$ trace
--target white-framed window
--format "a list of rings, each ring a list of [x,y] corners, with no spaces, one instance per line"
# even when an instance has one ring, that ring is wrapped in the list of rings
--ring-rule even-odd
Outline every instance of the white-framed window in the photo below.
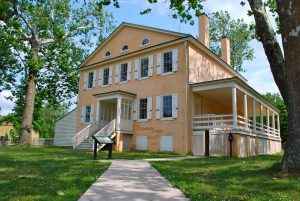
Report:
[[[117,65],[116,67],[115,80],[116,83],[125,83],[130,80],[131,72],[131,62],[129,61],[130,62],[125,62]]]
[[[176,94],[167,94],[169,95],[157,96],[156,99],[156,119],[172,119],[177,118],[178,114],[178,95]]]
[[[121,119],[126,120],[131,120],[132,118],[132,100],[130,100],[122,98],[121,105]]]
[[[128,67],[128,63],[122,63],[120,67],[120,82],[123,82],[127,81]]]
[[[112,67],[107,67],[105,68],[101,68],[99,71],[99,86],[106,86],[112,84]]]
[[[177,71],[178,69],[178,49],[173,49],[171,50],[165,51],[157,54],[157,74],[160,75],[166,75]]]
[[[135,79],[143,79],[152,76],[153,72],[153,56],[151,55],[146,57],[136,59],[135,62],[135,75],[134,73]]]
[[[146,98],[135,99],[134,102],[133,119],[134,120],[150,120],[152,116],[152,97],[144,97]]]
[[[106,51],[103,56],[105,58],[112,56],[111,55],[110,51]]]
[[[139,102],[139,119],[147,119],[147,98],[142,98],[144,99],[140,99]]]
[[[86,105],[82,107],[81,114],[81,123],[86,124],[92,123],[93,121],[93,111],[94,113],[93,109],[94,111],[93,107],[94,109],[93,105]]]
[[[129,46],[128,45],[124,45],[122,48],[121,53],[124,52],[128,51],[129,50]]]
[[[171,118],[172,116],[172,95],[165,95],[167,96],[162,96],[162,117],[165,118]]]
[[[150,40],[148,38],[144,38],[141,43],[141,46],[144,46],[150,44]]]
[[[95,87],[96,77],[96,71],[91,72],[85,73],[84,78],[84,89],[90,89],[94,87]]]

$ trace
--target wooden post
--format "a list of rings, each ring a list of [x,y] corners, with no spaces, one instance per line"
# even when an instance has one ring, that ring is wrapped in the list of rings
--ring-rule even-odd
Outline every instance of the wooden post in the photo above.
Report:
[[[280,135],[280,118],[278,113],[277,118],[277,128],[279,132]]]
[[[275,135],[275,114],[273,110],[272,112],[272,123],[273,135]]]
[[[97,141],[94,139],[93,138],[94,144],[94,160],[98,159],[97,158]]]
[[[111,159],[112,157],[112,144],[108,144],[108,149],[109,153],[108,154],[108,158]]]
[[[123,98],[119,97],[117,99],[117,110],[116,125],[116,130],[120,130],[121,118],[121,103],[122,99]]]
[[[264,131],[263,118],[264,114],[263,113],[263,106],[264,105],[260,104],[260,117],[261,129],[261,133],[265,132]]]
[[[247,96],[248,95],[244,94],[243,107],[244,105],[244,120],[245,128],[247,131],[249,127],[248,122],[248,113],[247,100]]]
[[[236,88],[234,85],[232,88],[232,105],[233,121],[233,129],[237,129],[237,107],[236,92]]]
[[[254,98],[253,99],[252,107],[253,111],[252,113],[254,114],[252,114],[253,120],[253,129],[255,133],[256,131],[256,102]]]
[[[269,114],[269,108],[267,108],[266,112],[267,110],[267,133],[269,134],[270,123]]]

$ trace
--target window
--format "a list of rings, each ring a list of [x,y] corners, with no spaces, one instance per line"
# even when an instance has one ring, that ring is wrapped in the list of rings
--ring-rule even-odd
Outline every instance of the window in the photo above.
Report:
[[[91,72],[89,73],[88,74],[88,79],[87,88],[92,88],[93,86],[94,78],[94,74],[95,73]]]
[[[110,69],[109,68],[105,68],[104,70],[103,68],[103,85],[108,85],[109,83],[109,73]]]
[[[109,57],[111,55],[110,51],[106,51],[104,55],[104,57]]]
[[[140,75],[141,79],[143,77],[148,77],[149,60],[149,59],[147,56],[146,58],[142,58],[140,61],[140,69],[141,67],[140,71]]]
[[[167,118],[172,117],[172,96],[170,95],[166,96],[163,96],[163,102],[162,106],[163,118]]]
[[[132,105],[132,101],[127,99],[122,99],[121,104],[121,119],[126,120],[131,120]]]
[[[124,45],[122,48],[122,52],[128,51],[129,50],[129,46],[128,45]]]
[[[146,45],[150,43],[149,39],[145,38],[144,40],[143,38],[141,45],[143,45],[141,46]]]
[[[127,81],[127,75],[128,67],[128,63],[123,63],[122,65],[121,63],[120,72],[120,82],[124,82]]]
[[[140,99],[139,104],[139,119],[147,119],[147,98],[143,98],[145,99]]]
[[[86,106],[85,111],[85,123],[90,123],[91,121],[91,106]]]
[[[163,53],[163,73],[173,72],[172,71],[172,51],[167,52]]]

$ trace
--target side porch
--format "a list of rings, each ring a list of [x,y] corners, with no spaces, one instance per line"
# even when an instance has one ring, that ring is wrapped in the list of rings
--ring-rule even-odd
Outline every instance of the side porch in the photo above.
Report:
[[[271,154],[281,151],[280,125],[278,109],[272,105],[257,92],[244,82],[237,78],[226,79],[208,82],[192,84],[192,124],[192,146],[193,152],[197,155],[216,155],[244,157],[262,154]],[[229,137],[233,139],[230,144]]]

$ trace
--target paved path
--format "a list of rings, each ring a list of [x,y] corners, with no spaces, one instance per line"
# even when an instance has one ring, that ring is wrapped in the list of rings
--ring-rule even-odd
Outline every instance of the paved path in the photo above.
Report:
[[[188,201],[189,199],[185,197],[181,191],[175,188],[153,168],[150,165],[147,161],[143,160],[113,160],[112,164],[106,172],[89,188],[79,200],[80,201],[122,201]]]

